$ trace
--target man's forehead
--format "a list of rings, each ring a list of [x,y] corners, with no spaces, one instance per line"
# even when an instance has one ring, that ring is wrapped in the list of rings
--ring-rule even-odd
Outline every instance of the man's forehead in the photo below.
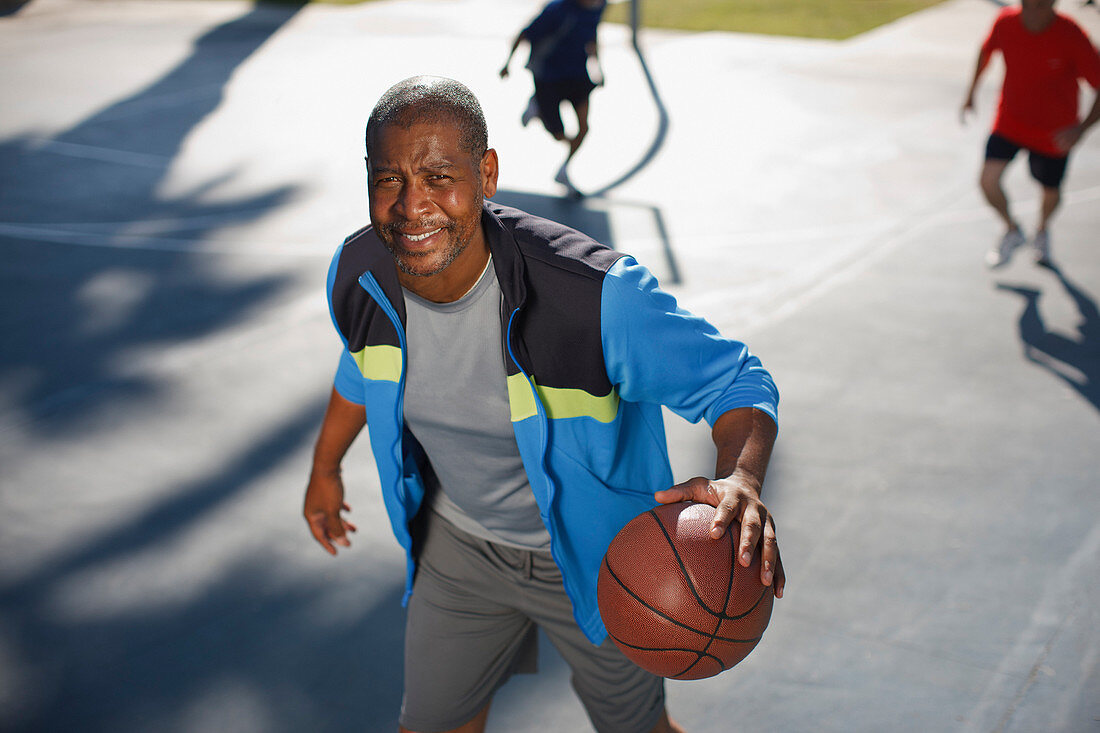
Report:
[[[375,134],[369,162],[378,166],[401,160],[415,159],[419,162],[433,161],[439,165],[454,165],[472,162],[472,155],[462,146],[461,131],[455,124],[427,122],[420,122],[410,125],[391,123],[379,127]]]

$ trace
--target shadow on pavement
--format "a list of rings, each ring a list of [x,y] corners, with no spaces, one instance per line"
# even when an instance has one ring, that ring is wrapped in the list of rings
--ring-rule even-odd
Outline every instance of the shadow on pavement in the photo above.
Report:
[[[171,547],[180,546],[201,518],[220,511],[247,485],[276,474],[319,424],[323,403],[301,410],[228,466],[213,467],[205,477],[177,488],[158,504],[84,546],[38,568],[24,580],[6,583],[0,591],[8,663],[18,659],[17,704],[5,704],[5,731],[76,731],[228,730],[270,733],[306,731],[391,730],[400,704],[404,615],[400,577],[381,589],[376,576],[352,587],[338,587],[324,574],[300,584],[288,584],[263,545],[215,567],[192,568],[201,578],[180,578],[174,587],[151,591],[131,576],[130,566],[154,563]],[[371,727],[388,710],[393,720]]]
[[[173,551],[199,546],[193,535],[258,481],[267,480],[315,435],[325,403],[321,399],[280,419],[243,450],[171,487],[133,516],[121,509],[117,524],[30,563],[10,564],[0,587],[0,702],[3,730],[49,731],[224,730],[278,732],[394,728],[379,717],[400,704],[403,633],[400,580],[336,589],[328,575],[290,584],[265,544],[183,565],[196,577],[161,576],[149,584],[150,565],[180,572]],[[226,277],[201,249],[221,228],[253,222],[286,202],[296,191],[285,186],[234,200],[207,194],[234,174],[230,170],[173,198],[157,194],[186,137],[219,106],[232,72],[298,12],[299,4],[256,6],[198,38],[188,58],[155,82],[49,139],[27,137],[0,142],[0,297],[0,409],[41,437],[80,432],[83,416],[108,406],[135,407],[149,402],[166,386],[132,363],[134,356],[211,336],[270,304],[289,284],[286,276]],[[19,490],[43,493],[41,510],[50,512],[49,486],[23,486]],[[204,540],[233,544],[225,537]]]
[[[6,263],[0,275],[1,326],[6,342],[0,353],[0,385],[4,386],[3,410],[15,410],[42,432],[65,431],[77,411],[92,411],[108,402],[149,399],[158,389],[151,379],[120,367],[135,353],[206,336],[262,307],[287,284],[284,278],[269,276],[233,281],[210,271],[198,251],[202,242],[221,228],[253,221],[287,201],[294,191],[286,186],[240,200],[209,200],[206,192],[233,175],[229,171],[180,197],[160,197],[157,192],[188,134],[221,104],[224,87],[234,70],[299,11],[297,6],[257,6],[196,40],[192,53],[174,69],[144,89],[109,106],[65,132],[49,139],[21,138],[0,144],[0,254]]]
[[[636,254],[625,250],[618,242],[612,229],[609,211],[601,210],[590,205],[592,203],[605,203],[609,208],[618,210],[635,209],[652,222],[646,230],[655,232],[665,259],[664,266],[668,275],[661,278],[662,285],[676,285],[681,283],[680,271],[669,238],[662,213],[658,207],[644,203],[632,203],[620,200],[600,199],[593,197],[576,198],[568,196],[560,197],[500,189],[492,199],[495,203],[520,209],[532,214],[564,224],[586,234],[601,243],[629,254]],[[652,267],[658,264],[642,259],[641,264]]]
[[[614,247],[613,236],[608,213],[590,208],[582,200],[516,191],[498,190],[492,201],[499,204],[520,209],[534,215],[555,221],[578,230],[605,245]]]
[[[655,157],[666,140],[669,127],[669,114],[664,104],[640,47],[635,37],[633,46],[656,108],[658,115],[658,126],[653,140],[650,146],[635,165],[619,177],[598,190],[591,193],[592,197],[601,197],[630,179],[647,166]]]
[[[1066,277],[1060,268],[1049,264],[1048,269],[1054,273],[1077,309],[1082,319],[1077,328],[1077,338],[1068,337],[1048,329],[1039,310],[1039,301],[1043,293],[1033,288],[997,283],[997,289],[1016,294],[1024,299],[1024,308],[1018,322],[1019,335],[1024,348],[1024,356],[1030,361],[1044,368],[1079,393],[1100,412],[1100,312],[1093,297]]]

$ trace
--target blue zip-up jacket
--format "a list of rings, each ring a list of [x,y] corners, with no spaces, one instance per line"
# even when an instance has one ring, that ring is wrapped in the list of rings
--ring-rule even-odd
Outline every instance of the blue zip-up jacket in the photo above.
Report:
[[[661,412],[662,403],[691,422],[713,421],[730,409],[754,406],[776,419],[778,395],[771,376],[742,343],[723,338],[711,324],[679,308],[648,271],[631,258],[563,225],[486,201],[481,219],[503,295],[501,356],[505,362],[512,423],[520,453],[580,628],[595,645],[606,637],[595,597],[600,562],[613,537],[632,517],[655,506],[653,493],[673,485]],[[403,422],[403,399],[406,348],[404,301],[393,259],[369,226],[347,238],[335,255],[327,277],[331,315],[345,345],[334,386],[345,399],[365,406],[369,436],[392,529],[409,557],[405,601],[411,593],[416,561],[411,527],[426,490],[419,471],[424,452]]]

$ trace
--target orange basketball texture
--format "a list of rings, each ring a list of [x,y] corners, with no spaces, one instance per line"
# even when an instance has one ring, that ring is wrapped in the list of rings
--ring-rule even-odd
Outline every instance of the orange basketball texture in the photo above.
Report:
[[[606,553],[599,573],[597,593],[601,616],[612,639],[628,658],[655,675],[684,680],[711,677],[737,664],[755,648],[769,622],[774,598],[771,586],[760,584],[760,551],[747,569],[735,562],[739,526],[735,521],[720,539],[713,539],[709,532],[715,508],[703,503],[682,502],[657,507],[634,518],[617,534]]]

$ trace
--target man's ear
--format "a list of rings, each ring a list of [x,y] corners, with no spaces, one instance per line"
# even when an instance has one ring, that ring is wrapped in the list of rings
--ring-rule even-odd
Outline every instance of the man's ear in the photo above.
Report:
[[[499,170],[499,163],[497,154],[495,149],[489,148],[482,157],[479,168],[482,180],[483,188],[483,194],[485,198],[491,198],[497,192],[497,182]]]

